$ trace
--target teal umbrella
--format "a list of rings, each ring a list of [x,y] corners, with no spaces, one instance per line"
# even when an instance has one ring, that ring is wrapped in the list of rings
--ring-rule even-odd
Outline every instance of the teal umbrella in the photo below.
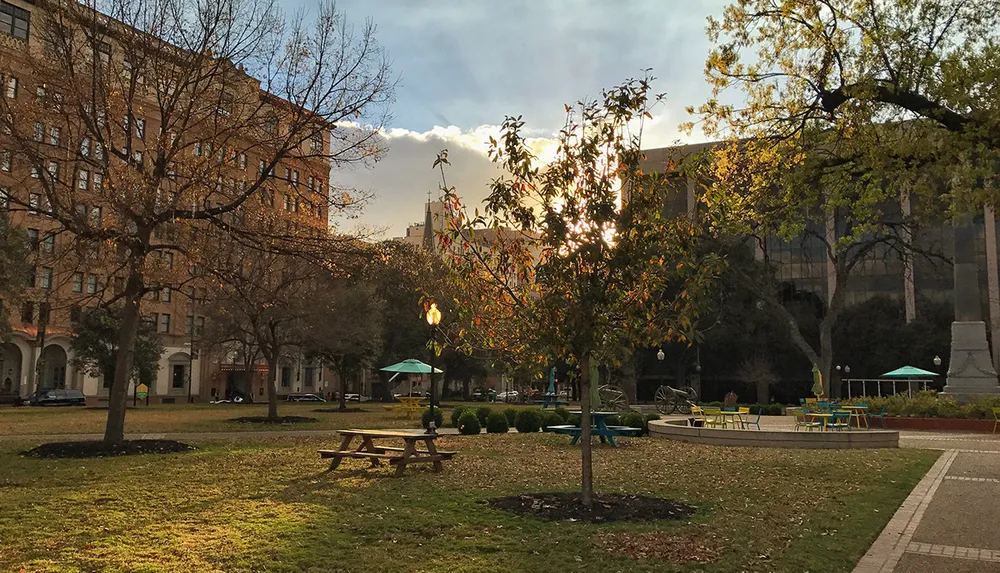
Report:
[[[891,378],[909,378],[923,376],[938,376],[937,373],[910,366],[905,366],[883,374],[880,377]]]
[[[431,367],[425,363],[415,359],[408,359],[380,369],[381,371],[401,373],[418,373],[425,374],[431,372]],[[434,373],[443,373],[441,369],[434,368]]]
[[[390,384],[400,373],[407,373],[426,374],[431,372],[431,367],[425,363],[415,359],[408,359],[383,368],[380,371],[392,372],[397,373],[389,381]],[[411,380],[408,395],[412,395],[412,382]],[[434,368],[434,373],[443,373],[441,369]]]

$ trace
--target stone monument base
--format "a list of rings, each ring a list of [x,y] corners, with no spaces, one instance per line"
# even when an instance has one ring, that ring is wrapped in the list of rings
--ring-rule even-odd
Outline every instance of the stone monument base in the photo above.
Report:
[[[967,401],[982,396],[1000,394],[1000,385],[996,371],[993,366],[989,347],[987,342],[985,321],[971,321],[963,322],[957,321],[952,323],[952,340],[947,383],[941,395],[950,395],[961,401]]]

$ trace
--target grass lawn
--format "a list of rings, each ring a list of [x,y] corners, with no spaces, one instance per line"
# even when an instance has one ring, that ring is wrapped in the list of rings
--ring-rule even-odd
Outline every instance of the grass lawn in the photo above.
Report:
[[[367,461],[347,460],[330,475],[314,450],[335,445],[332,438],[276,437],[206,445],[194,453],[83,460],[38,460],[18,457],[16,451],[32,444],[0,441],[0,571],[91,571],[470,572],[764,571],[815,572],[849,571],[939,453],[914,450],[826,451],[720,448],[644,438],[625,439],[618,449],[602,446],[595,449],[595,477],[599,491],[637,493],[668,497],[695,505],[699,510],[690,520],[598,525],[519,518],[483,506],[479,501],[495,496],[535,491],[570,491],[578,485],[579,451],[562,435],[442,436],[442,446],[460,452],[441,474],[410,467],[403,478],[391,478],[389,468],[367,469]],[[675,563],[621,554],[608,548],[651,549],[650,538],[659,535],[652,548],[698,545],[717,555],[712,563]]]
[[[337,403],[283,403],[279,405],[279,415],[314,417],[318,422],[281,425],[233,423],[228,419],[247,416],[267,416],[267,404],[244,405],[240,404],[191,404],[140,406],[134,409],[130,407],[126,415],[126,432],[136,433],[245,431],[262,430],[328,430],[355,427],[372,428],[419,427],[419,416],[407,417],[385,409],[381,403],[366,402],[360,405],[364,412],[356,413],[314,412],[318,408],[337,408]],[[103,433],[107,417],[107,410],[77,407],[69,408],[0,406],[0,436],[46,434]],[[510,406],[503,404],[489,404],[493,409],[501,410]],[[444,423],[449,423],[450,411],[446,403]],[[348,407],[359,407],[358,403],[351,403]]]

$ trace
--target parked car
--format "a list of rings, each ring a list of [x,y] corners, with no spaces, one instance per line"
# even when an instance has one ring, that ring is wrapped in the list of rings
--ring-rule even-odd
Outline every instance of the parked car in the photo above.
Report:
[[[83,394],[80,390],[72,389],[39,389],[34,392],[29,399],[30,406],[83,406],[87,403]]]
[[[325,399],[315,394],[291,394],[286,397],[286,401],[291,402],[326,402]]]
[[[365,396],[361,396],[360,394],[350,393],[345,395],[346,401],[361,402],[370,401],[372,398]]]
[[[519,395],[518,391],[513,390],[502,392],[496,395],[496,400],[504,402],[514,402],[518,401]]]

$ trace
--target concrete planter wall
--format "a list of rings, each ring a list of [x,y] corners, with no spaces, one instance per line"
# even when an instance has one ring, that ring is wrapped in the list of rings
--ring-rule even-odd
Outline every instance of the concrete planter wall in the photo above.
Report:
[[[905,417],[886,417],[886,427],[892,429],[915,430],[953,431],[993,433],[995,421],[990,419],[931,418]],[[873,428],[882,426],[878,420],[869,420]]]
[[[700,444],[724,446],[763,447],[805,449],[857,449],[898,448],[899,432],[892,430],[828,431],[830,432],[782,430],[742,430],[692,427],[663,420],[656,420],[649,423],[650,437]]]

